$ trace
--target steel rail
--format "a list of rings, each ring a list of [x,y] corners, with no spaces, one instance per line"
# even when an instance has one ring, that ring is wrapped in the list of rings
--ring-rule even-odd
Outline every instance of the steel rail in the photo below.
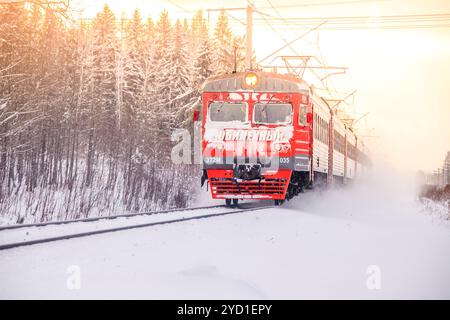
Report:
[[[270,208],[274,206],[264,206],[258,207],[245,209],[235,210],[213,214],[209,214],[197,216],[162,221],[146,223],[107,229],[97,230],[87,232],[71,234],[60,236],[33,240],[6,244],[0,245],[0,251],[10,249],[26,246],[71,239],[84,237],[108,233],[129,230],[139,228],[150,227],[159,225],[168,224],[215,217],[228,215],[245,212],[251,211],[255,211]]]
[[[42,223],[28,224],[19,224],[0,227],[0,231],[16,229],[31,227],[41,227],[51,225],[55,225],[68,224],[82,222],[90,222],[102,220],[110,220],[118,218],[123,218],[140,216],[161,214],[175,212],[184,211],[188,211],[206,209],[225,207],[225,205],[215,205],[209,206],[186,208],[168,209],[167,210],[147,212],[138,213],[124,214],[108,216],[103,216],[88,218],[57,221],[46,222]]]

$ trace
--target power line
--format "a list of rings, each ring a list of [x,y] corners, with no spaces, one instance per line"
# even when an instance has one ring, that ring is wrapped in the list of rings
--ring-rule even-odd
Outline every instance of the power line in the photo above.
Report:
[[[292,28],[286,21],[270,0],[266,0],[269,4],[270,6],[276,14],[289,28],[292,31],[297,35],[299,35],[297,31]],[[320,77],[313,69],[309,69],[312,74],[319,79],[322,84],[326,87],[327,87],[326,83],[324,81],[333,73],[327,73],[325,77]],[[322,61],[321,61],[315,57],[316,60],[324,66],[325,65],[325,61],[318,45],[316,43],[316,47],[318,48],[320,56]],[[293,51],[298,55],[299,55],[295,49],[291,46],[290,46]],[[335,88],[333,83],[331,83],[335,91],[336,91],[336,88]],[[272,26],[272,29],[277,30],[273,28]]]
[[[329,21],[328,26],[360,26],[369,23],[373,23],[382,24],[388,26],[405,26],[418,24],[431,25],[435,24],[438,25],[448,23],[450,23],[450,13],[440,14],[403,15],[379,16],[341,16],[309,17],[283,18],[275,7],[273,7],[279,16],[277,17],[270,16],[269,18],[259,19],[255,19],[255,24],[264,24],[269,22],[273,25],[286,25],[291,28],[293,25],[305,28],[312,24],[325,20]]]
[[[284,5],[279,5],[276,7],[281,8],[295,8],[303,7],[324,6],[345,5],[352,5],[366,3],[375,2],[379,2],[390,1],[388,0],[354,0],[352,1],[343,1],[323,2],[315,2],[298,4]],[[270,7],[259,7],[259,9],[270,9]]]
[[[432,13],[428,14],[411,14],[397,15],[393,15],[375,16],[378,18],[394,18],[398,19],[407,18],[414,18],[441,17],[448,18],[450,14],[450,13]],[[373,16],[327,16],[325,17],[307,17],[287,18],[283,18],[283,20],[309,20],[326,19],[332,21],[332,20],[343,19],[369,19],[375,17]]]
[[[405,27],[420,25],[434,26],[432,25],[441,26],[450,23],[450,14],[447,13],[443,14],[432,14],[410,15],[373,16],[337,16],[332,17],[328,16],[324,17],[307,17],[285,18],[278,18],[282,21],[277,22],[276,19],[270,20],[272,24],[284,24],[304,27],[308,24],[314,24],[324,20],[329,21],[326,28],[347,27],[356,27],[367,26],[367,24],[377,24],[381,26],[394,27],[400,26]]]
[[[190,10],[189,10],[180,5],[174,1],[172,0],[167,0],[169,3],[175,6],[180,9],[184,12],[191,14],[192,13],[196,11]],[[224,11],[226,15],[227,15],[234,20],[238,22],[242,25],[245,25],[245,23],[240,20],[232,15],[225,11]]]
[[[328,21],[325,21],[315,26],[314,28],[310,29],[304,33],[299,37],[286,44],[286,45],[274,52],[258,62],[259,63],[263,62],[264,61],[273,56],[282,50],[289,46],[293,43],[299,40],[303,37],[315,30],[319,28],[327,22]]]
[[[328,79],[333,73],[325,71],[325,77],[320,77],[313,69],[309,69],[313,74],[315,76],[319,79],[322,84],[326,89],[326,91],[330,92],[330,89],[326,82],[330,81],[329,82],[335,94],[337,93],[337,90],[332,79]],[[298,35],[298,33],[281,14],[273,4],[270,0],[266,0],[272,9],[276,14],[284,23],[291,31]],[[316,60],[324,66],[327,64],[322,52],[318,43],[314,44],[319,52],[320,60],[316,58]],[[345,101],[348,96],[339,102],[343,102],[347,104]],[[274,30],[277,30],[272,26],[270,27]],[[270,23],[265,19],[264,19],[266,23]],[[355,94],[353,92],[351,95]],[[293,49],[295,53],[296,51]],[[306,62],[305,65],[306,67]]]
[[[276,6],[281,9],[286,8],[299,8],[310,7],[319,6],[317,7],[344,5],[353,5],[367,3],[376,2],[380,2],[391,1],[389,0],[356,0],[350,1],[344,1],[322,2],[314,2],[298,4],[280,5]],[[263,10],[266,9],[270,9],[269,5],[264,7],[259,7],[257,8]],[[228,8],[224,7],[225,10],[232,10],[236,8]],[[195,10],[191,10],[191,12],[195,12]],[[185,11],[184,8],[183,11]]]
[[[188,10],[174,1],[172,0],[165,0],[168,2],[174,6],[175,6],[183,11],[187,13],[191,13],[194,11]]]
[[[234,20],[238,22],[239,22],[240,25],[244,25],[245,27],[246,23],[240,20],[232,15],[228,12],[225,11],[225,14],[232,18]]]
[[[356,25],[333,25],[321,27],[321,30],[341,30],[345,31],[360,30],[370,29],[379,30],[392,30],[401,29],[405,30],[412,29],[443,29],[450,28],[450,23],[419,24],[395,25],[380,24],[376,23],[371,23]],[[298,30],[304,30],[308,28],[307,26],[303,26],[289,27],[285,25],[278,25],[272,24],[272,28],[273,27],[284,29],[288,28]],[[230,24],[231,27],[235,27],[237,24]]]

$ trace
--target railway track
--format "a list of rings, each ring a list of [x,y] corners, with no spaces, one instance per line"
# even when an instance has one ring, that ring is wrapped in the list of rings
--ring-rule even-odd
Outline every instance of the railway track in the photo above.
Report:
[[[272,207],[273,206],[264,205],[252,206],[251,203],[242,205],[237,208],[226,208],[229,210],[215,213],[197,215],[172,219],[127,225],[101,229],[97,229],[85,232],[76,232],[55,236],[36,239],[0,244],[0,251],[10,249],[26,246],[83,237],[114,232],[129,230],[139,228],[150,227],[159,225],[170,224],[194,220],[204,219],[240,213],[265,209]],[[103,217],[84,219],[71,220],[65,221],[23,225],[17,226],[9,226],[0,228],[0,231],[11,230],[23,228],[46,227],[46,226],[67,224],[85,222],[92,222],[105,219],[126,218],[147,215],[155,215],[163,213],[169,213],[187,211],[191,211],[227,207],[223,205],[217,205],[215,206],[210,206],[182,209],[167,210],[145,213],[120,215],[112,217]]]
[[[160,211],[146,212],[129,214],[125,214],[109,216],[105,216],[88,218],[67,220],[48,222],[43,223],[27,224],[19,224],[7,226],[0,227],[0,231],[18,229],[32,227],[40,227],[52,225],[61,225],[73,223],[86,222],[93,222],[103,220],[111,220],[119,218],[125,218],[141,216],[160,214],[175,212],[186,211],[190,211],[202,209],[208,209],[226,207],[225,205],[214,205],[212,206],[208,206],[188,208],[172,209],[164,210]]]

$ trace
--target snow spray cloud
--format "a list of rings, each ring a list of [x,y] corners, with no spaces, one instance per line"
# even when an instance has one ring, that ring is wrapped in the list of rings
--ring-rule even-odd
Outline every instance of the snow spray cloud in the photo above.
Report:
[[[416,200],[417,196],[418,185],[414,175],[410,174],[401,173],[383,160],[372,159],[373,163],[372,167],[368,170],[364,176],[354,181],[350,181],[344,186],[340,185],[336,185],[332,187],[307,192],[287,203],[288,207],[302,210],[317,215],[329,215],[335,217],[351,217],[355,219],[366,218],[378,220],[379,219],[395,219],[405,215],[414,216],[420,211],[420,206]]]

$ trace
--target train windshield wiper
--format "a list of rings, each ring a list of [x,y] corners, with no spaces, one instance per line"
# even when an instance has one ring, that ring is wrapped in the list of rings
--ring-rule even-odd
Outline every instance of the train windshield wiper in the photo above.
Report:
[[[225,103],[225,101],[223,101],[220,106],[216,109],[216,112],[220,112]]]
[[[265,121],[262,122],[266,122],[268,121],[267,116],[268,116],[266,108],[267,108],[267,107],[270,103],[274,97],[276,95],[272,95],[269,100],[265,103],[262,104],[261,112],[262,116],[264,113],[265,117]]]

